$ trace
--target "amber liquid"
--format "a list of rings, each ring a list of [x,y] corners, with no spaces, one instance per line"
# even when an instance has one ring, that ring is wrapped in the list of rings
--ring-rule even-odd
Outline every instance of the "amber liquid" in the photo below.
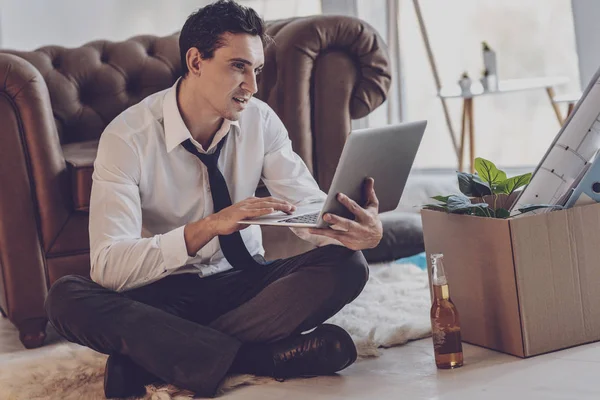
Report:
[[[457,309],[450,299],[447,285],[433,285],[434,297],[430,315],[431,319],[435,359],[437,367],[443,369],[457,368],[463,365],[463,357],[459,317]]]

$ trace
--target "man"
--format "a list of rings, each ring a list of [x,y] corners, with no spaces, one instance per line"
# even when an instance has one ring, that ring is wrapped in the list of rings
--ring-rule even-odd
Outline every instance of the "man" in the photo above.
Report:
[[[248,373],[281,378],[328,374],[344,369],[356,360],[356,349],[349,335],[342,328],[322,323],[359,295],[368,278],[368,266],[360,250],[375,247],[383,236],[372,178],[365,186],[368,201],[364,208],[342,195],[338,199],[357,216],[353,221],[330,215],[328,219],[336,229],[295,230],[298,235],[321,246],[316,249],[292,258],[266,262],[259,227],[242,225],[237,221],[278,211],[291,213],[299,202],[325,198],[300,158],[294,153],[282,122],[266,104],[252,97],[257,91],[256,77],[264,64],[263,46],[267,38],[262,21],[254,11],[230,1],[218,1],[189,16],[179,36],[183,75],[172,88],[152,95],[122,113],[108,125],[101,138],[94,170],[90,210],[91,280],[77,276],[62,277],[51,288],[45,305],[50,322],[64,338],[109,355],[105,372],[105,396],[122,397],[145,394],[144,385],[161,380],[206,396],[212,396],[227,373]],[[261,177],[274,197],[254,198],[254,192]]]

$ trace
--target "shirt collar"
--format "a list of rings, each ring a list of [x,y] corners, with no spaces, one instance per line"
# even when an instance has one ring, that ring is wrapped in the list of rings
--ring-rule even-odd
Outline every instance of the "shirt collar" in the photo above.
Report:
[[[184,122],[178,107],[176,97],[178,85],[181,79],[180,77],[171,88],[166,92],[163,104],[163,112],[166,150],[169,153],[187,139],[191,139],[192,143],[201,151],[206,152],[211,151],[225,136],[231,128],[233,132],[239,133],[239,122],[224,119],[223,123],[217,132],[208,150],[203,149],[202,147],[192,136]]]

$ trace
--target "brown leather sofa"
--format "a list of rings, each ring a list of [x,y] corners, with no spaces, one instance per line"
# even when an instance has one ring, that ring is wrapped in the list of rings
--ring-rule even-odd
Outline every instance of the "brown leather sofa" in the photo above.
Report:
[[[50,46],[27,52],[0,50],[0,297],[0,309],[19,329],[21,342],[28,348],[42,345],[45,335],[46,320],[43,305],[47,290],[54,281],[66,274],[89,275],[88,206],[93,166],[98,140],[106,125],[121,112],[150,94],[171,86],[181,73],[177,34],[168,37],[140,36],[118,43],[100,40],[72,49]],[[267,29],[276,41],[265,50],[266,63],[260,80],[258,97],[267,102],[279,115],[288,129],[295,150],[304,160],[322,188],[328,189],[352,120],[367,115],[384,101],[390,85],[390,67],[385,45],[372,27],[357,19],[333,16],[315,16],[270,22]],[[276,229],[264,231],[268,259],[306,251],[310,246],[287,230]]]

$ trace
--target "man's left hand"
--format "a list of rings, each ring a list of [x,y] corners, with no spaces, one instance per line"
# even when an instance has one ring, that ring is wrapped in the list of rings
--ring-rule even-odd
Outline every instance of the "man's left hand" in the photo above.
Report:
[[[362,250],[376,247],[380,242],[383,233],[382,224],[378,214],[379,204],[374,188],[374,182],[373,178],[366,178],[364,186],[366,202],[364,208],[348,197],[340,192],[337,197],[339,202],[343,205],[356,216],[355,221],[332,214],[325,214],[323,218],[327,223],[331,224],[331,229],[320,229],[314,228],[308,229],[311,234],[326,236],[337,240],[346,247],[353,250]]]

